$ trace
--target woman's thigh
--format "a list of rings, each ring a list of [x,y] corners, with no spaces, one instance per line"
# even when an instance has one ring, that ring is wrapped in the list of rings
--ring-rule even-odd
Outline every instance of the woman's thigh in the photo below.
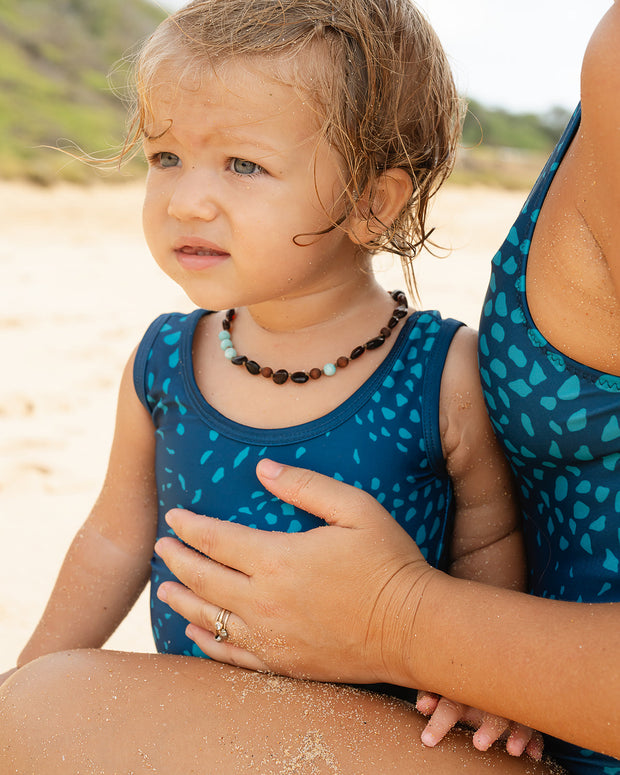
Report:
[[[548,773],[544,767],[525,760],[512,759],[498,749],[483,755],[474,750],[467,732],[453,732],[437,749],[427,749],[418,741],[425,721],[406,703],[346,687],[298,681],[244,671],[205,660],[162,655],[128,654],[105,651],[75,651],[46,656],[17,671],[0,689],[0,772],[45,775],[50,773],[176,775],[249,772],[267,775],[286,773],[342,773],[348,775],[387,773],[455,774],[465,768],[468,773]]]

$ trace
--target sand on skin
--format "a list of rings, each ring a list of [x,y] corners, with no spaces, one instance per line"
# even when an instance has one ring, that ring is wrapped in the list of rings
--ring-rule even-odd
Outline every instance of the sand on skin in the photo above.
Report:
[[[0,183],[2,235],[0,242],[0,354],[0,541],[3,549],[0,570],[0,672],[13,666],[20,650],[38,620],[70,540],[86,516],[102,482],[112,433],[117,389],[122,367],[150,321],[160,312],[193,308],[180,289],[162,274],[151,259],[142,236],[140,219],[142,183],[84,188],[63,185],[47,189],[14,183]],[[436,309],[476,327],[488,279],[491,260],[523,204],[525,193],[448,186],[441,192],[430,216],[437,242],[453,251],[441,260],[425,254],[416,262],[422,307]],[[109,648],[153,651],[147,603],[145,594],[109,642]],[[396,260],[379,260],[380,279],[386,288],[405,287]]]

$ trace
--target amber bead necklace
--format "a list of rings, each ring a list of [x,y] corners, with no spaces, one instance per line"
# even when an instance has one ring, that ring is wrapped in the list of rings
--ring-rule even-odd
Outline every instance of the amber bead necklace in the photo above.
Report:
[[[236,313],[234,309],[228,310],[222,322],[222,330],[219,335],[221,348],[226,358],[233,364],[237,366],[244,366],[251,375],[261,375],[266,378],[270,378],[275,384],[282,385],[290,379],[293,383],[303,384],[311,380],[317,380],[323,376],[334,376],[338,370],[346,367],[350,362],[359,358],[368,350],[375,350],[382,346],[387,338],[391,336],[392,331],[407,314],[408,308],[408,301],[403,291],[394,291],[389,294],[397,304],[387,323],[374,338],[354,348],[348,357],[342,356],[338,357],[334,363],[327,363],[321,368],[314,367],[308,371],[297,371],[290,374],[286,369],[273,369],[268,366],[260,366],[258,362],[243,355],[238,355],[232,341],[232,329]]]

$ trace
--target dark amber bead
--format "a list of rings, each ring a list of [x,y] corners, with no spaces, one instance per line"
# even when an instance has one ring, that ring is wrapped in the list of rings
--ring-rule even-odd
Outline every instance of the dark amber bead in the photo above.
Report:
[[[267,366],[268,367],[263,367],[260,372],[263,377],[267,378],[271,378],[273,374],[273,370],[272,368]]]
[[[338,358],[336,362],[336,366],[340,368],[344,368],[349,364],[349,360],[346,356],[342,356]]]
[[[407,315],[407,308],[402,306],[398,306],[393,312],[393,316],[399,319],[401,319]]]
[[[358,358],[364,353],[366,349],[364,345],[360,345],[353,350],[350,355],[350,360],[354,360]]]
[[[246,368],[250,374],[255,375],[259,374],[261,369],[260,365],[256,362],[248,359],[245,363]]]
[[[387,324],[387,326],[391,329],[392,329],[397,326],[399,322],[399,318],[393,315],[392,315]]]
[[[390,337],[392,332],[390,328],[386,327],[385,327],[381,329],[380,334],[386,339]]]
[[[240,356],[236,356],[231,359],[231,363],[235,365],[242,365],[246,363],[248,359],[247,360],[247,356],[242,355]]]
[[[321,369],[317,368],[312,368],[309,373],[309,377],[314,380],[315,380],[319,379],[322,375],[322,373]]]
[[[229,309],[226,313],[226,319],[230,321],[232,321],[235,317],[235,309]]]
[[[275,384],[284,384],[288,379],[289,375],[287,371],[283,369],[281,369],[277,371],[271,376]]]
[[[297,384],[301,384],[305,383],[310,379],[307,373],[302,371],[298,371],[291,374],[291,380]]]
[[[385,341],[385,337],[379,336],[369,340],[366,344],[366,348],[369,350],[373,350],[379,348]]]
[[[222,329],[226,331],[229,331],[231,327],[231,321],[229,318],[225,318],[222,322]]]

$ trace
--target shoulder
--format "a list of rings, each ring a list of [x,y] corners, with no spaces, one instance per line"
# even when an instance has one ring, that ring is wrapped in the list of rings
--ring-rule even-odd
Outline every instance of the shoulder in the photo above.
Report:
[[[620,84],[620,16],[620,2],[614,2],[597,26],[590,39],[584,57],[582,71],[582,97],[585,103],[586,112],[595,111],[598,107],[595,101],[591,99],[591,95],[609,95],[614,105],[609,105],[613,110],[617,103],[617,91]]]
[[[478,343],[478,334],[475,330],[462,325],[455,333],[450,344],[445,363],[442,380],[442,390],[451,395],[453,393],[463,389],[470,389],[479,386],[479,375],[477,355]]]
[[[150,407],[157,402],[156,394],[161,389],[165,390],[165,381],[170,377],[174,377],[184,364],[191,360],[191,354],[193,335],[201,319],[208,313],[201,309],[188,313],[164,313],[151,322],[138,345],[133,360],[133,375],[135,391],[144,407]]]
[[[581,144],[580,157],[580,177],[583,182],[581,195],[583,215],[604,253],[608,258],[618,250],[614,242],[615,222],[620,205],[620,117],[620,8],[620,2],[616,2],[605,15],[592,35],[584,57],[581,82],[582,116],[579,139]]]
[[[486,435],[490,427],[490,422],[486,411],[480,379],[477,354],[478,336],[476,331],[466,327],[461,327],[454,336],[446,358],[441,384],[440,403],[440,429],[445,456],[461,443],[465,435],[472,440]]]
[[[581,86],[582,112],[582,135],[591,146],[594,154],[608,160],[610,156],[614,159],[618,156],[618,134],[620,127],[620,101],[618,97],[620,90],[620,2],[616,2],[604,16],[592,35],[585,53],[582,67]]]

